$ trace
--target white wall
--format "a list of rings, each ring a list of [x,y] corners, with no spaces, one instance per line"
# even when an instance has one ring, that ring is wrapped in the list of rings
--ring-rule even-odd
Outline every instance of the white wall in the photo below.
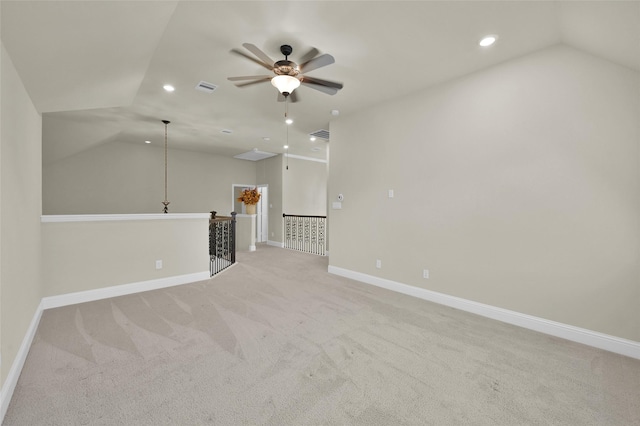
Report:
[[[344,193],[343,210],[332,210],[330,228],[331,250],[330,265],[640,342],[640,265],[640,130],[640,73],[560,45],[408,97],[332,121],[329,184],[329,194]],[[430,279],[421,278],[424,268],[430,269]],[[382,259],[382,269],[375,269],[375,259]],[[388,189],[395,189],[395,198],[388,198]]]
[[[118,214],[161,213],[163,209],[164,191],[164,148],[142,144],[138,145],[120,142],[110,142],[53,163],[43,165],[43,214]],[[170,149],[168,155],[168,196],[170,213],[203,213],[215,210],[221,215],[228,215],[232,183],[254,182],[256,178],[256,166],[254,162],[200,153]]]
[[[2,358],[1,381],[4,388],[8,373],[41,299],[43,291],[41,283],[41,238],[40,225],[41,203],[41,118],[35,109],[10,58],[2,45],[0,56],[1,69],[0,92],[0,114],[2,125],[0,132],[0,290],[1,297],[0,318],[1,354]]]

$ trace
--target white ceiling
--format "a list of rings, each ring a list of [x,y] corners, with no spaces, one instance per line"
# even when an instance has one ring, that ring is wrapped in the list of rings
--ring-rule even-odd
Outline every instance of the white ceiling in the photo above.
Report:
[[[1,6],[1,38],[38,111],[43,113],[43,162],[55,161],[113,140],[141,144],[150,139],[153,147],[164,144],[164,119],[169,120],[169,144],[172,148],[209,152],[229,156],[256,149],[281,154],[286,140],[283,103],[276,102],[277,91],[268,82],[239,89],[226,79],[231,76],[265,74],[264,68],[229,52],[246,42],[254,44],[275,60],[284,59],[279,51],[280,44],[292,44],[294,61],[312,47],[334,56],[337,63],[308,73],[312,76],[342,82],[345,86],[334,97],[303,86],[296,90],[301,101],[289,105],[289,116],[295,120],[289,129],[290,154],[325,159],[327,141],[309,142],[308,133],[328,128],[334,108],[343,116],[383,101],[429,87],[562,42],[640,72],[640,1],[565,2],[475,1],[323,1],[2,1]],[[498,42],[490,48],[480,48],[477,41],[485,34],[498,34]],[[202,79],[219,87],[210,95],[194,89]],[[168,93],[161,88],[166,82],[176,86],[176,92]]]

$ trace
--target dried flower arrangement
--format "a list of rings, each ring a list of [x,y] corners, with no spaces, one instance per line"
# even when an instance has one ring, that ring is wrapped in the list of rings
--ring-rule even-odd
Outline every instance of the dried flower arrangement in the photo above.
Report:
[[[259,200],[261,195],[258,191],[257,187],[252,189],[248,188],[242,191],[240,196],[237,200],[245,204],[249,205],[253,205],[257,204]]]

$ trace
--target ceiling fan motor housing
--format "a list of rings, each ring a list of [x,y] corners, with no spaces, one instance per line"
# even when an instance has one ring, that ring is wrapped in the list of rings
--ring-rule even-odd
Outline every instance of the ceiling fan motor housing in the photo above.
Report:
[[[273,70],[275,74],[280,75],[284,75],[297,76],[300,72],[296,63],[291,61],[285,60],[280,60],[275,63]]]

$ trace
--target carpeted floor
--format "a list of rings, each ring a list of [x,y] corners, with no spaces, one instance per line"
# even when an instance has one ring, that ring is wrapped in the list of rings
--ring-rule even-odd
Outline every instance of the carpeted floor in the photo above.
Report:
[[[494,425],[640,425],[640,361],[558,339],[332,275],[327,273],[327,258],[261,245],[255,253],[239,253],[239,263],[211,280],[170,288],[45,311],[3,425],[18,425]]]

